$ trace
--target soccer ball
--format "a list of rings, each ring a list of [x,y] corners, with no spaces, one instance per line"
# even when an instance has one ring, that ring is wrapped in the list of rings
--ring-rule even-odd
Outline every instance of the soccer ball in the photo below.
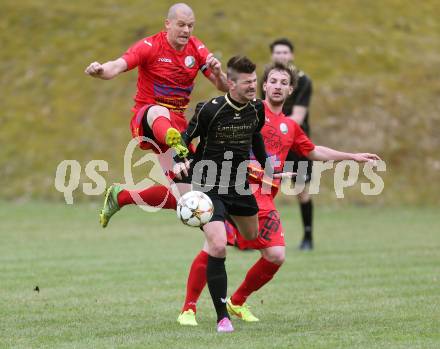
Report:
[[[193,227],[200,227],[209,222],[212,216],[214,211],[212,202],[210,198],[205,194],[201,192],[197,191],[190,191],[182,196],[179,200],[177,204],[177,217],[186,225]]]

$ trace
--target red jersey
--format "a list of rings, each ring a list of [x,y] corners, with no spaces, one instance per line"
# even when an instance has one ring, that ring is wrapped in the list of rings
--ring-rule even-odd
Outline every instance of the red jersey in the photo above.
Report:
[[[138,66],[138,71],[137,92],[134,98],[136,103],[132,110],[136,113],[143,105],[150,104],[157,104],[179,113],[183,113],[189,102],[189,98],[193,88],[195,79],[199,70],[207,76],[211,75],[205,64],[209,51],[200,40],[192,36],[190,37],[189,41],[182,51],[175,50],[169,43],[166,37],[167,33],[163,31],[149,37],[142,39],[133,45],[126,51],[122,57],[127,62],[127,71]]]
[[[306,157],[316,147],[313,143],[307,136],[298,124],[291,119],[286,117],[282,112],[278,114],[273,113],[264,101],[265,113],[265,124],[261,131],[264,141],[267,155],[272,158],[272,165],[276,171],[281,171],[289,151],[293,151],[299,155]],[[269,207],[278,190],[272,190],[272,194],[261,194],[260,188],[255,194],[260,210],[266,206]],[[259,163],[251,153],[251,167],[261,168]],[[250,182],[253,182],[251,178]]]

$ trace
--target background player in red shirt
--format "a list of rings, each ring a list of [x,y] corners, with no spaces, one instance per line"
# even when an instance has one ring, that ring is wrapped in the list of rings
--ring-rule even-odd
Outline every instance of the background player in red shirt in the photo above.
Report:
[[[260,321],[250,311],[245,302],[250,295],[271,280],[285,260],[285,244],[283,231],[278,212],[274,203],[274,198],[277,193],[280,180],[274,180],[272,189],[268,194],[261,185],[263,171],[259,169],[259,164],[254,157],[251,166],[250,181],[256,190],[254,194],[258,205],[259,235],[255,240],[247,240],[242,237],[234,225],[227,221],[228,242],[236,243],[240,249],[260,249],[261,257],[249,270],[243,282],[227,302],[229,313],[249,322]],[[353,160],[359,162],[365,162],[379,160],[378,155],[367,153],[345,153],[327,147],[314,145],[295,121],[286,117],[282,112],[283,103],[292,92],[297,82],[297,77],[290,68],[280,63],[275,63],[265,69],[263,88],[266,93],[264,104],[265,108],[266,123],[261,131],[264,141],[267,154],[273,161],[273,166],[276,171],[282,170],[289,151],[294,151],[313,160]],[[197,301],[206,283],[206,271],[208,256],[206,243],[202,250],[193,261],[188,278],[186,298],[182,311],[178,318],[178,322],[182,325],[197,325],[195,314]]]
[[[312,81],[309,76],[299,69],[298,74],[298,80],[297,85],[294,91],[286,100],[283,106],[283,113],[288,117],[293,119],[302,129],[310,139],[309,107],[312,95]],[[313,203],[311,197],[308,192],[308,186],[305,189],[298,193],[297,197],[299,202],[303,225],[304,232],[302,241],[299,248],[302,250],[309,250],[313,249]],[[271,57],[272,62],[280,62],[289,66],[293,66],[295,58],[295,46],[291,41],[285,38],[274,40],[270,45]],[[298,165],[299,161],[306,162],[307,166],[306,173],[302,174],[298,173],[298,177],[294,178],[293,181],[309,183],[311,179],[312,173],[313,162],[301,155],[294,152],[289,152],[286,160],[295,162],[294,171],[298,171]]]
[[[135,102],[130,126],[133,137],[144,136],[154,140],[164,153],[171,146],[180,157],[186,157],[189,151],[181,141],[180,132],[185,130],[187,126],[184,112],[188,105],[190,96],[198,71],[202,72],[220,91],[228,92],[226,76],[221,68],[221,64],[209,51],[201,41],[191,35],[195,24],[195,18],[192,10],[187,4],[179,3],[170,7],[165,23],[166,30],[140,40],[133,45],[118,59],[102,64],[98,62],[91,63],[84,71],[91,76],[106,80],[111,79],[122,73],[138,67],[138,73],[137,92],[134,98]],[[124,190],[119,186],[113,184],[107,191],[103,209],[100,216],[101,225],[105,227],[112,215],[118,211],[123,205],[135,203],[133,197],[132,192]],[[168,189],[162,186],[155,186],[137,192],[144,203],[154,205],[161,202]],[[144,141],[140,139],[140,148],[157,150],[151,143]],[[165,207],[174,205],[174,202],[165,202]],[[172,201],[174,197],[168,197]]]

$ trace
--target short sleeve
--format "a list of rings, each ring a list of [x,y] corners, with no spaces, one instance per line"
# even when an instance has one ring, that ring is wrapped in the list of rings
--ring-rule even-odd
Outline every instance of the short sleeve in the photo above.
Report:
[[[198,39],[194,37],[194,41],[195,47],[197,51],[197,58],[199,69],[207,78],[211,73],[211,71],[206,65],[206,61],[207,57],[210,53],[209,49]]]
[[[298,125],[298,124],[293,121],[292,122],[293,126],[294,124],[294,142],[291,147],[291,150],[297,154],[306,157],[310,154],[309,153],[315,149],[315,145]]]
[[[127,65],[127,71],[132,69],[147,62],[150,57],[151,57],[153,49],[152,48],[152,44],[146,39],[142,39],[131,46],[121,57],[126,61]]]
[[[303,84],[299,85],[300,89],[297,93],[297,97],[295,101],[294,102],[294,106],[296,105],[300,106],[309,107],[312,93],[312,83],[310,79],[305,75],[303,75],[302,79],[304,80]]]
[[[188,126],[186,130],[182,135],[185,143],[188,144],[195,138],[205,134],[207,131],[208,126],[207,117],[208,111],[203,107],[208,103],[204,102],[199,102],[196,107],[194,115],[190,121]]]
[[[257,130],[259,133],[264,126],[265,124],[265,108],[263,102],[260,100],[259,99],[256,105],[258,118],[258,125]]]

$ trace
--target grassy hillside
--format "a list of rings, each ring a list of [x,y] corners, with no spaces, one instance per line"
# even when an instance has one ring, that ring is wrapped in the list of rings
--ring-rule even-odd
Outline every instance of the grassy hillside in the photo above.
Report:
[[[380,153],[388,164],[383,196],[373,200],[360,197],[358,188],[350,191],[349,201],[428,203],[439,202],[440,161],[437,153],[440,146],[440,98],[440,23],[440,7],[435,0],[422,2],[400,1],[280,1],[267,6],[267,1],[196,1],[190,2],[196,13],[197,21],[195,33],[223,60],[236,53],[247,54],[259,63],[260,70],[268,58],[267,44],[275,37],[285,36],[293,39],[298,49],[297,64],[313,78],[315,89],[311,116],[313,136],[316,142],[343,149],[366,150]],[[84,69],[93,60],[105,61],[117,57],[134,41],[161,29],[166,11],[171,2],[163,1],[18,1],[4,0],[0,6],[0,36],[1,46],[0,75],[2,90],[0,97],[0,175],[6,185],[0,187],[0,197],[35,197],[60,199],[62,195],[54,190],[53,181],[57,164],[63,159],[77,159],[83,167],[90,159],[103,159],[109,162],[109,172],[104,175],[108,182],[121,179],[123,151],[130,138],[128,126],[137,73],[131,72],[112,81],[93,80],[82,73]],[[194,93],[193,102],[213,96],[217,93],[207,82],[200,79]]]

